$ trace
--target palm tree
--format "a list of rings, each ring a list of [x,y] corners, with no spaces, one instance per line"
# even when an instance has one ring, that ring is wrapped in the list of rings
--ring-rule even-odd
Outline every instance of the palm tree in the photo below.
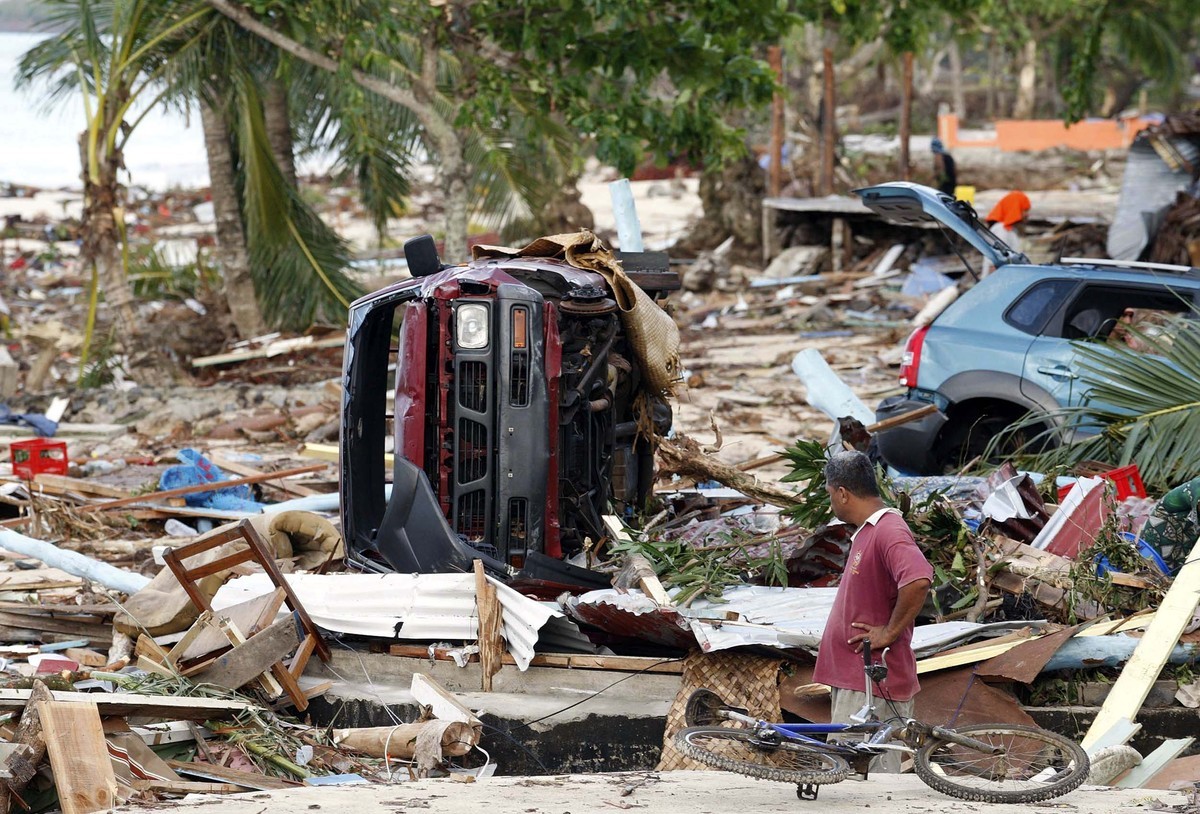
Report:
[[[199,105],[206,132],[226,297],[240,335],[260,334],[265,321],[279,327],[306,328],[319,318],[339,323],[358,289],[342,272],[350,257],[346,246],[310,209],[287,179],[294,171],[289,160],[286,172],[277,168],[263,114],[262,79],[277,63],[274,52],[202,3],[191,0],[51,0],[52,24],[61,32],[31,49],[22,59],[19,82],[27,84],[44,77],[51,83],[53,101],[83,91],[88,125],[83,144],[85,175],[84,260],[94,268],[93,303],[101,288],[127,342],[139,331],[123,258],[123,191],[118,178],[124,145],[142,115],[130,121],[126,117],[135,100],[147,110],[154,104]],[[94,309],[89,313],[88,343],[94,323]]]
[[[209,11],[202,5],[172,4],[169,9],[156,8],[152,0],[114,0],[102,3],[91,0],[47,0],[47,25],[60,31],[21,56],[17,85],[26,85],[45,77],[51,84],[51,100],[63,100],[68,94],[83,93],[86,128],[79,138],[84,185],[81,258],[92,274],[90,305],[80,370],[87,364],[95,322],[98,293],[102,288],[124,341],[130,344],[139,332],[123,253],[125,200],[119,177],[127,138],[145,113],[130,119],[135,102],[149,109],[162,95],[170,64],[150,58],[167,39],[175,39],[175,48],[182,54],[195,47],[196,40],[185,35]]]

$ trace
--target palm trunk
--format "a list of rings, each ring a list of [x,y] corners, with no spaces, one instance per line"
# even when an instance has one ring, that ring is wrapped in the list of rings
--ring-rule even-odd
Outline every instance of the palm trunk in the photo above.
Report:
[[[81,257],[84,267],[94,266],[105,301],[111,310],[125,348],[133,348],[139,330],[133,304],[134,298],[122,257],[120,224],[124,209],[118,174],[122,161],[120,150],[107,151],[103,137],[97,141],[94,176],[84,169],[84,202],[81,227],[82,234]],[[87,144],[88,134],[85,130],[81,137],[81,151],[85,169],[88,165]]]
[[[470,208],[468,175],[465,163],[460,155],[448,160],[444,154],[442,160],[443,183],[445,199],[445,223],[444,262],[457,263],[466,259]]]
[[[952,103],[955,114],[959,117],[960,121],[965,119],[967,114],[963,81],[963,71],[961,53],[957,40],[951,40],[948,47],[950,71]]]
[[[1013,109],[1013,119],[1029,119],[1033,117],[1036,105],[1037,55],[1037,40],[1032,38],[1027,40],[1022,49],[1022,63],[1019,73],[1017,94]]]
[[[265,81],[264,114],[268,138],[272,152],[285,179],[291,187],[297,188],[297,181],[294,154],[294,142],[290,124],[290,116],[287,90],[283,82],[275,76]]]
[[[223,289],[238,335],[243,339],[264,334],[265,326],[251,277],[249,255],[235,180],[231,142],[228,126],[222,114],[202,101],[201,111],[216,224],[217,255],[223,274]]]

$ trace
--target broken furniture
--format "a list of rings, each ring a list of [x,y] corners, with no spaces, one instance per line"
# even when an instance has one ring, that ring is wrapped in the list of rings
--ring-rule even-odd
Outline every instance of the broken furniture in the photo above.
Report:
[[[247,562],[255,562],[264,570],[276,588],[284,592],[284,602],[298,621],[305,634],[288,666],[279,661],[271,665],[270,673],[300,712],[307,708],[309,700],[297,681],[313,651],[324,661],[329,661],[330,653],[319,631],[285,580],[277,565],[271,552],[253,525],[247,519],[227,530],[191,544],[164,553],[164,560],[198,610],[212,612],[212,607],[208,598],[197,586],[197,580]],[[188,558],[240,539],[247,543],[246,549],[190,569],[185,563]],[[235,648],[248,642],[243,635],[231,625],[225,628]]]

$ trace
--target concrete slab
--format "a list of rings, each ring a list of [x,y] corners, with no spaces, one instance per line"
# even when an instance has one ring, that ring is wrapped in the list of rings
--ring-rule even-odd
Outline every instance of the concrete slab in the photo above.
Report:
[[[973,803],[955,800],[925,787],[915,775],[877,776],[865,782],[848,781],[821,789],[817,802],[798,802],[792,785],[763,782],[724,772],[667,772],[528,777],[497,777],[469,784],[443,779],[384,785],[331,788],[307,788],[226,796],[196,795],[181,803],[141,807],[141,811],[185,811],[202,806],[203,814],[260,814],[264,811],[353,811],[357,814],[395,814],[396,810],[421,809],[423,814],[451,814],[485,810],[492,814],[610,814],[615,809],[644,808],[657,814],[716,814],[742,812],[794,814],[798,811],[861,814],[862,808],[893,812],[956,811],[995,814],[1028,814],[1031,806]],[[1179,792],[1124,790],[1088,787],[1036,806],[1040,808],[1063,807],[1091,814],[1111,814],[1134,811],[1152,797],[1167,805],[1184,803],[1184,796]]]

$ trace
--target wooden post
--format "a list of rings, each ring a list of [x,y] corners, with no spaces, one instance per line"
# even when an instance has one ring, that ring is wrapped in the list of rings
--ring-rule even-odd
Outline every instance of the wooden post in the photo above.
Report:
[[[822,135],[821,190],[823,195],[833,194],[834,161],[834,143],[836,136],[836,107],[833,50],[827,47],[823,52],[824,96],[824,111]]]
[[[778,86],[773,97],[768,192],[771,197],[778,197],[782,191],[783,147],[785,135],[783,82],[784,82],[781,47],[776,44],[768,47],[768,61]]]
[[[900,178],[906,181],[910,180],[911,175],[910,156],[911,121],[913,94],[913,54],[910,50],[903,53],[902,100],[900,115],[899,132],[899,146]]]
[[[478,614],[478,644],[480,652],[480,664],[482,672],[482,690],[489,693],[492,689],[493,677],[499,670],[502,662],[503,646],[501,635],[501,612],[497,596],[496,588],[489,583],[484,572],[482,560],[475,560],[473,566],[475,578]]]

